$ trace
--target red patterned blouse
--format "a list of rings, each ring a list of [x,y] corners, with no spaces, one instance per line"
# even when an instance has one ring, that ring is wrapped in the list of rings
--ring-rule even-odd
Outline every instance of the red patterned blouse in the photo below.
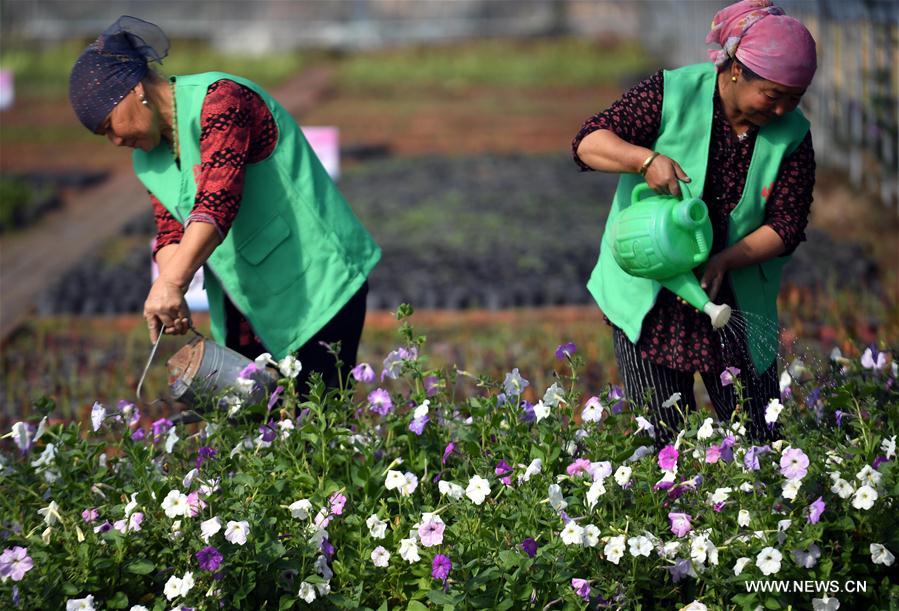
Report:
[[[662,289],[654,307],[645,318],[637,345],[642,357],[675,370],[719,373],[732,363],[720,349],[721,340],[708,322],[708,317],[691,306],[678,301],[672,292]],[[735,136],[726,118],[716,88],[705,190],[701,197],[708,204],[714,239],[712,253],[725,249],[729,215],[740,199],[756,139],[758,128],[751,128],[742,140]],[[793,153],[783,160],[777,179],[766,203],[764,224],[769,225],[783,240],[789,255],[805,237],[815,178],[815,161],[810,132]],[[577,156],[577,148],[584,137],[598,129],[608,129],[627,142],[651,148],[660,128],[663,96],[663,75],[660,71],[626,92],[606,110],[588,119],[572,141],[573,158],[583,171],[592,170]],[[728,283],[724,282],[716,302],[734,304],[734,298]]]

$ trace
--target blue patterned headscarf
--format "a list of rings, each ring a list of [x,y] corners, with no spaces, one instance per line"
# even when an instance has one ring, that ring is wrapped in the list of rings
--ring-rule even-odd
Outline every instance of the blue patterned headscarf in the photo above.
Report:
[[[160,62],[168,54],[169,40],[159,27],[151,23],[129,16],[122,16],[110,26],[90,45],[84,50],[75,63],[70,76],[69,89],[70,102],[79,120],[92,132],[97,132],[111,111],[147,74],[149,61]]]

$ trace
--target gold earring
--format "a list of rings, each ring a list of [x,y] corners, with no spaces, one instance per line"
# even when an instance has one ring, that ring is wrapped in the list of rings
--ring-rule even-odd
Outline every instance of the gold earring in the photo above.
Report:
[[[146,98],[142,94],[141,98],[141,102],[144,106],[148,106],[148,102]]]
[[[737,82],[737,77],[735,76],[731,76],[731,81],[733,82]]]

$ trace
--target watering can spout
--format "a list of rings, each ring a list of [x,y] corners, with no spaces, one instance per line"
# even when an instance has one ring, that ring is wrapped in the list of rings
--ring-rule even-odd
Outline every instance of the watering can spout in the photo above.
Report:
[[[688,271],[668,279],[661,280],[660,284],[699,310],[705,313],[710,317],[713,328],[717,329],[726,325],[729,321],[731,313],[731,307],[725,304],[713,304],[707,294],[701,287],[692,271]]]

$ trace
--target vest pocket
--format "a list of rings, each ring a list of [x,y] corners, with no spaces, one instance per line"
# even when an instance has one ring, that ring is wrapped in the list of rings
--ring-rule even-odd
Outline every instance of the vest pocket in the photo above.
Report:
[[[248,265],[241,265],[247,273],[267,287],[272,293],[279,293],[295,282],[304,273],[311,263],[310,258],[304,257],[297,239],[291,239],[291,228],[282,216],[276,216],[237,247],[239,255]]]

